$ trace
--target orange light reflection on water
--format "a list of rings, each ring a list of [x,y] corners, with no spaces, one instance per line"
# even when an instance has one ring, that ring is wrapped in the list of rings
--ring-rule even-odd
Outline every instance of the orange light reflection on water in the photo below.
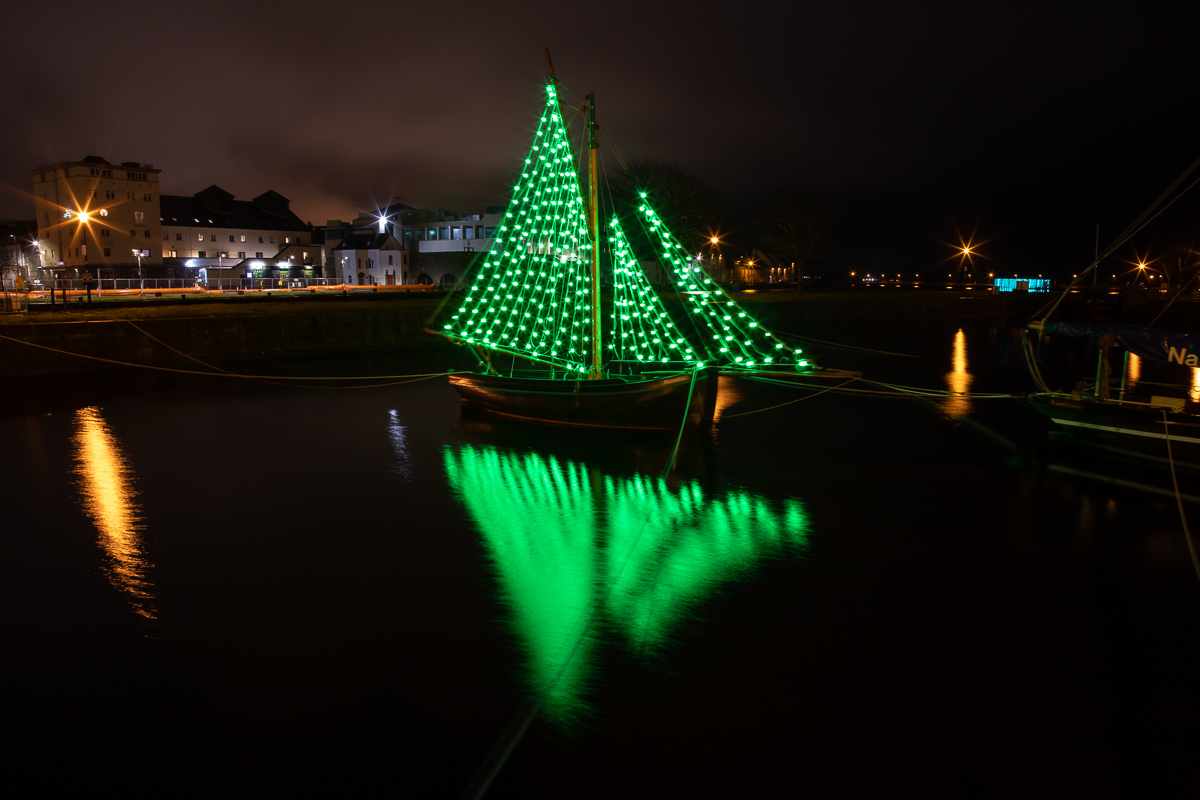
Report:
[[[126,594],[135,612],[149,619],[155,619],[153,585],[145,575],[151,565],[145,558],[141,538],[143,525],[133,486],[134,473],[121,453],[119,443],[109,430],[98,408],[90,407],[76,411],[75,460],[82,505],[100,533],[100,543],[108,557],[106,573],[111,584]]]
[[[719,387],[713,417],[714,424],[719,423],[724,413],[731,407],[742,401],[743,396],[732,377],[721,375],[719,379]]]
[[[1134,353],[1130,352],[1128,359],[1126,391],[1131,391],[1140,379],[1141,371],[1141,358]]]
[[[944,375],[949,395],[941,404],[943,410],[953,418],[961,418],[971,413],[973,406],[969,398],[969,390],[974,378],[968,371],[968,365],[965,336],[960,328],[955,335],[952,362],[952,371]]]

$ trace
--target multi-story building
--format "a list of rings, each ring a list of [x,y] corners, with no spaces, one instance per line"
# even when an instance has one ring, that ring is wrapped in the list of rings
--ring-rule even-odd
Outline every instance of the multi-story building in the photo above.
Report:
[[[320,242],[314,242],[314,231],[290,209],[290,201],[272,189],[248,201],[235,200],[234,195],[214,185],[191,196],[162,195],[161,200],[161,234],[162,254],[169,262],[182,264],[198,272],[201,279],[209,282],[271,277],[282,271],[318,272],[325,262],[323,249]]]
[[[41,265],[61,275],[75,277],[81,272],[95,272],[97,277],[112,277],[116,271],[132,268],[139,259],[142,264],[157,265],[162,263],[162,251],[156,246],[161,236],[159,217],[159,171],[150,165],[133,162],[111,163],[99,156],[88,156],[80,161],[42,164],[32,171],[37,236]]]
[[[33,221],[0,221],[0,286],[9,290],[17,288],[17,278],[21,277],[21,283],[28,284],[28,280],[40,277],[40,265],[37,235],[37,224]]]

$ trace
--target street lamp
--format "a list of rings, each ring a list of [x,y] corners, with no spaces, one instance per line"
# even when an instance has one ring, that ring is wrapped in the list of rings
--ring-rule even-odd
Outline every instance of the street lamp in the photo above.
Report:
[[[140,249],[135,249],[131,251],[137,259],[140,284],[140,294],[144,296],[144,276],[142,270],[142,262],[141,264],[142,253]]]

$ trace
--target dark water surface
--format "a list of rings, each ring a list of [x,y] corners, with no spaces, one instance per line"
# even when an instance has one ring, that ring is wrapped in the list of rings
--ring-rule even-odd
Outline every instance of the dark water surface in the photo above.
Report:
[[[794,389],[728,382],[713,434],[685,445],[675,475],[658,480],[672,443],[667,436],[578,433],[465,416],[444,379],[378,389],[312,390],[208,379],[142,377],[120,382],[75,381],[26,391],[0,420],[4,459],[6,737],[10,762],[36,777],[43,792],[105,788],[127,795],[383,794],[456,798],[526,701],[540,711],[494,783],[488,797],[1095,796],[1196,792],[1200,597],[1174,501],[1061,479],[1020,465],[981,425],[1021,445],[1036,438],[1029,419],[1008,401],[963,397],[930,401],[832,393],[755,414],[800,396]],[[925,323],[906,330],[821,330],[820,338],[921,356],[905,358],[812,346],[818,360],[901,384],[979,393],[1029,389],[1010,325]],[[458,350],[342,366],[359,374],[422,372],[462,361]],[[310,375],[317,366],[273,367]]]

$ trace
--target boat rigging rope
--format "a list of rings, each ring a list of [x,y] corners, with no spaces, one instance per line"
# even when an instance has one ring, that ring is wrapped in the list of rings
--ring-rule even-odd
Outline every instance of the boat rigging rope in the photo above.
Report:
[[[320,388],[343,389],[377,388],[404,384],[449,375],[447,372],[400,375],[364,376],[274,376],[192,370],[129,362],[78,353],[51,347],[0,334],[1,339],[56,353],[119,366],[180,374],[198,375],[212,377],[224,377],[266,381],[390,381],[386,383],[379,383],[356,386],[305,386],[298,384],[281,384],[303,388]]]
[[[693,368],[683,415],[680,425],[680,429],[670,456],[661,474],[665,478],[674,470],[680,444],[682,440],[688,419],[695,386],[700,371],[700,367]],[[716,390],[716,386],[710,386],[710,390]]]
[[[1040,309],[1034,316],[1042,316],[1040,321],[1043,325],[1062,302],[1073,287],[1080,283],[1089,272],[1098,268],[1099,263],[1109,256],[1165,211],[1199,182],[1200,178],[1194,181],[1168,201],[1162,204],[1188,176],[1200,166],[1199,157],[1157,198],[1085,269],[1081,271],[1055,300]]]
[[[1183,499],[1180,493],[1171,447],[1170,429],[1167,417],[1167,412],[1163,410],[1163,420],[1168,459],[1173,484],[1181,521],[1188,546],[1192,562],[1198,578],[1200,580],[1200,558],[1197,554],[1196,548],[1188,526],[1183,505]]]
[[[856,350],[878,354],[909,358],[924,359],[929,359],[933,357],[927,356],[908,354],[850,345],[836,343],[779,330],[772,328],[771,332],[777,335],[786,336],[804,341],[822,344],[836,348]]]
[[[818,396],[825,393],[839,389],[861,378],[854,376],[841,384],[823,389],[823,390],[789,401],[765,408],[734,414],[722,414],[722,419],[735,418],[776,409]]]

